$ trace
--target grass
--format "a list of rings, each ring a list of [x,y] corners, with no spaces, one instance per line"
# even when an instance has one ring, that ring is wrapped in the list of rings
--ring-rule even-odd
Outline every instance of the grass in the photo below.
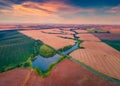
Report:
[[[90,29],[86,30],[90,33],[110,33],[110,31],[108,31],[100,29],[94,29],[92,30]]]
[[[73,47],[73,45],[69,45],[64,47],[59,49],[58,51],[63,52]]]
[[[104,42],[117,50],[120,51],[120,40],[101,40]]]
[[[36,46],[40,45],[38,46],[42,45],[42,42],[41,42],[37,40],[37,41],[26,36],[18,32],[18,31],[13,30],[11,31],[0,31],[0,72],[2,72],[13,69],[19,67],[21,67],[22,66],[24,62],[26,62],[31,55],[31,54],[35,55],[36,54],[40,52],[38,51],[37,53],[37,48]],[[25,66],[26,66],[30,65],[26,63]]]
[[[56,51],[47,45],[42,45],[40,48],[39,52],[41,56],[46,57],[44,58],[48,58],[54,56],[56,53]]]

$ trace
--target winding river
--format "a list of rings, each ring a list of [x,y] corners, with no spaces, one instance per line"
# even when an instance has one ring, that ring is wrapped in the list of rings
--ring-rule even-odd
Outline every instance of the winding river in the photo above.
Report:
[[[53,63],[57,62],[60,59],[61,56],[57,54],[51,57],[48,58],[46,58],[40,55],[37,56],[37,58],[32,62],[32,66],[35,68],[37,67],[40,68],[44,72],[47,71],[47,70],[50,66]],[[66,55],[73,51],[73,50],[78,49],[79,43],[78,42],[75,43],[74,46],[72,46],[72,47],[64,52],[61,52],[63,54]],[[75,35],[75,34],[74,34]],[[74,37],[75,37],[75,36]]]

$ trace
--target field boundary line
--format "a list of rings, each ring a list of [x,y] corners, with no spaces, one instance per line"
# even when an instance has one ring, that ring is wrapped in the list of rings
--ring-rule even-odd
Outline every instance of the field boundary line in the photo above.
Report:
[[[106,80],[120,85],[120,80],[116,79],[112,77],[106,76],[108,75],[103,74],[100,72],[90,67],[82,62],[81,62],[70,56],[70,61],[71,59],[74,63],[75,62],[83,67],[96,75]]]
[[[27,82],[29,79],[32,72],[30,69],[30,73],[28,73],[22,85],[20,86],[26,86]]]

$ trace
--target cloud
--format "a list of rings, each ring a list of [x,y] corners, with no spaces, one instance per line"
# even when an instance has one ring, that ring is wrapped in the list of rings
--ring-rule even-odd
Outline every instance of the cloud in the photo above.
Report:
[[[98,9],[88,8],[84,8],[70,5],[62,2],[58,2],[57,0],[49,0],[42,2],[33,2],[29,0],[28,1],[26,0],[26,1],[19,4],[14,4],[10,2],[10,4],[9,2],[10,7],[6,6],[1,6],[0,13],[0,22],[3,23],[69,23],[73,24],[75,23],[80,24],[97,23],[117,23],[120,19],[117,17],[120,17],[119,15],[115,16],[111,15],[110,16],[111,12],[110,10],[114,10],[114,12],[118,12],[119,6],[113,7],[109,9],[109,14],[102,16],[102,14],[99,14],[95,13],[99,11]],[[2,1],[5,3],[7,3],[3,1],[5,0]],[[36,1],[38,0],[34,0]]]
[[[107,11],[107,12],[114,13],[120,13],[120,5],[113,7],[108,10]]]
[[[46,17],[47,16],[53,16],[62,17],[59,15],[63,14],[61,15],[68,15],[68,14],[70,15],[81,12],[94,12],[94,10],[92,9],[86,9],[78,7],[71,6],[63,3],[53,2],[54,1],[41,3],[39,2],[40,3],[36,2],[32,2],[28,1],[20,4],[13,4],[11,5],[11,9],[7,8],[7,7],[5,8],[5,6],[3,7],[1,7],[0,13],[6,15],[6,17],[8,13],[10,17],[10,15],[13,16],[19,16],[17,17],[22,16],[26,16],[26,15],[30,16],[34,16],[33,15]],[[6,9],[2,9],[4,8]]]
[[[43,3],[29,2],[25,2],[21,5],[27,8],[30,8],[40,10],[45,11],[49,13],[69,13],[67,14],[71,13],[84,12],[92,12],[95,10],[93,9],[86,9],[78,7],[68,5],[63,3],[53,2],[53,0],[50,2]]]
[[[10,7],[13,3],[11,1],[7,0],[0,0],[0,5],[5,6],[9,6]]]

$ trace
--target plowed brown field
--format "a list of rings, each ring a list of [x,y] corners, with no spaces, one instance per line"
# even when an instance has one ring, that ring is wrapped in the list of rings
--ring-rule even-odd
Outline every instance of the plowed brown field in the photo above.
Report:
[[[77,31],[75,32],[82,33],[87,33],[87,30],[83,30],[79,29],[74,31]]]
[[[67,31],[63,30],[63,34],[71,35],[75,33],[71,31]]]
[[[74,38],[74,36],[72,35],[67,34],[65,35],[59,35],[59,37],[63,37],[70,38]]]
[[[75,41],[74,40],[66,39],[58,37],[60,34],[50,34],[40,32],[43,31],[43,30],[22,30],[24,31],[19,31],[22,33],[34,39],[38,39],[42,41],[47,44],[56,49],[63,48],[64,46],[73,45]],[[44,31],[45,31],[46,30],[44,30]],[[55,32],[55,31],[54,30],[54,32]]]
[[[116,50],[106,44],[102,42],[89,41],[85,41],[80,45],[82,46],[86,49],[79,49],[71,53],[70,55],[74,58],[86,64],[96,70],[107,75],[115,78],[120,79],[120,55],[119,51]]]
[[[112,33],[120,34],[120,27],[115,27],[117,28],[111,27],[107,27],[109,28],[101,28],[104,30],[110,31]]]
[[[84,34],[78,34],[78,37],[81,37],[78,39],[82,40],[89,41],[100,41],[100,39],[99,39],[93,35],[88,33]]]
[[[110,34],[106,33],[93,33],[93,35],[94,35],[100,39],[103,40],[120,40],[120,34],[116,34],[108,33]]]
[[[9,71],[2,74],[0,74],[0,86],[24,86],[24,84],[25,84],[27,79],[28,79],[31,72],[30,70],[26,69],[14,69],[16,70]]]
[[[90,72],[84,68],[80,66],[81,65],[75,63],[70,60],[66,60],[68,59],[65,60],[58,64],[55,68],[47,78],[42,78],[34,73],[35,72],[31,72],[30,75],[27,77],[26,77],[28,73],[30,72],[26,69],[11,71],[5,75],[4,74],[5,78],[1,76],[3,76],[2,74],[0,75],[0,86],[120,86],[111,82],[109,82],[101,78]],[[22,77],[25,77],[27,78],[25,79]],[[26,72],[27,70],[27,73]]]
[[[53,28],[55,29],[50,29],[40,30],[47,33],[61,33],[61,30],[57,28]]]

